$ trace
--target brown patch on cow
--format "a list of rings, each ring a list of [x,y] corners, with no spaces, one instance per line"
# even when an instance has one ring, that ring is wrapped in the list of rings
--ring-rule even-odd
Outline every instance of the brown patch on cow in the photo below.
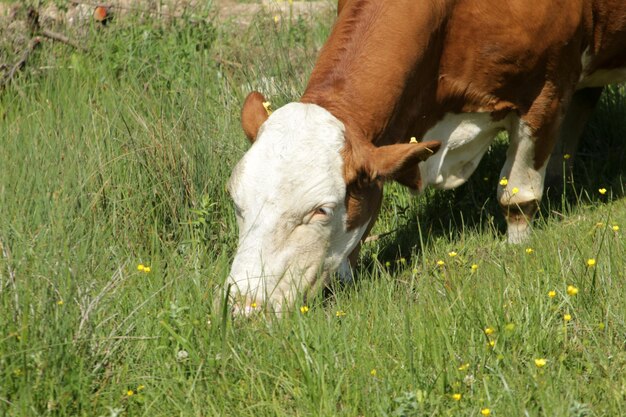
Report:
[[[490,114],[492,121],[497,122],[502,120],[508,116],[510,112],[514,110],[515,106],[510,103],[500,102],[495,105],[491,106]]]
[[[589,47],[593,55],[592,70],[626,65],[626,3],[622,0],[561,0],[545,2],[499,2],[484,0],[465,2],[437,0],[425,2],[410,0],[385,1],[369,0],[340,0],[338,18],[330,36],[321,51],[301,101],[321,105],[344,123],[346,130],[346,148],[343,153],[346,164],[346,182],[350,188],[359,176],[371,147],[398,143],[411,136],[421,137],[448,113],[489,112],[494,120],[501,120],[513,112],[524,121],[536,143],[534,159],[535,170],[544,165],[555,144],[557,129],[582,73],[581,54]],[[349,192],[352,228],[361,224],[369,210],[379,207],[380,193],[356,187]],[[395,173],[396,179],[406,185],[419,186],[419,181],[409,180],[416,172]],[[533,202],[525,204],[519,215],[534,215]],[[366,198],[374,198],[377,202],[368,208]],[[516,209],[507,209],[513,217]]]
[[[365,231],[361,238],[361,242],[367,237],[377,218],[381,206],[384,181],[395,180],[413,188],[419,188],[421,180],[419,173],[418,164],[437,152],[441,145],[439,141],[432,141],[420,143],[409,143],[377,147],[371,145],[354,147],[351,141],[347,141],[346,146],[343,151],[344,167],[344,179],[347,184],[345,202],[347,215],[346,226],[347,230],[353,230],[360,227],[367,226]],[[349,257],[350,264],[354,267],[360,244],[353,251]]]
[[[430,142],[387,145],[378,147],[372,147],[369,153],[365,168],[368,172],[371,180],[397,180],[401,177],[407,180],[410,173],[415,173],[415,181],[419,180],[418,164],[436,153],[441,148],[441,142],[437,141],[428,141]]]
[[[555,104],[564,105],[571,95],[581,71],[580,55],[591,39],[583,8],[552,2],[544,2],[540,5],[529,4],[450,2],[437,1],[426,4],[411,1],[379,2],[368,0],[351,0],[342,4],[343,9],[327,42],[321,52],[301,101],[321,105],[342,121],[348,129],[358,132],[348,140],[383,145],[397,142],[402,137],[421,136],[448,113],[483,111],[491,112],[498,121],[512,111],[525,118],[533,130],[539,130],[559,113],[553,109],[546,115],[541,111]]]
[[[339,15],[344,7],[348,0],[338,0],[337,11],[337,15]]]
[[[605,0],[591,2],[587,5],[586,10],[588,24],[586,29],[590,33],[589,50],[592,59],[586,73],[590,74],[598,70],[607,69],[607,70],[626,67],[626,30],[625,26],[626,18],[626,3],[622,0]]]
[[[382,192],[383,184],[379,181],[372,181],[370,174],[366,169],[367,165],[368,153],[364,147],[353,147],[351,141],[346,141],[346,145],[342,151],[342,156],[344,160],[344,180],[346,184],[346,192],[345,203],[347,215],[346,227],[349,231],[362,226],[372,219],[372,213],[378,213],[382,199]],[[366,234],[363,237],[365,240]]]
[[[565,108],[561,105],[561,101],[555,95],[547,94],[540,97],[535,103],[531,112],[522,118],[533,131],[532,135],[535,139],[534,169],[538,170],[545,165],[553,150],[558,138],[558,130],[562,119],[564,115]]]
[[[255,141],[260,127],[267,119],[269,117],[267,109],[262,105],[266,101],[264,97],[261,93],[254,91],[247,96],[242,108],[241,119],[241,123],[244,131],[251,144]]]
[[[374,220],[379,211],[382,200],[382,191],[383,187],[382,182],[377,182],[364,184],[359,182],[355,182],[347,185],[345,201],[347,213],[347,220],[346,224],[348,230],[352,230],[356,228],[361,227],[371,220]],[[367,236],[364,234],[363,239]]]
[[[351,230],[361,227],[367,223],[367,227],[361,237],[360,241],[348,256],[348,260],[352,268],[356,267],[361,244],[368,236],[378,216],[382,202],[383,190],[382,183],[376,183],[365,186],[361,184],[353,183],[347,185],[347,191],[345,201],[347,213],[347,230]]]

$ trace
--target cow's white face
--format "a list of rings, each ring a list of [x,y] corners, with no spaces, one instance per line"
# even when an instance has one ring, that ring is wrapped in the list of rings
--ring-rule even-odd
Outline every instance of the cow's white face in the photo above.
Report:
[[[290,103],[268,117],[263,105],[264,97],[255,91],[247,97],[242,114],[242,126],[253,145],[234,169],[228,187],[236,208],[239,231],[239,244],[227,282],[231,289],[236,311],[246,314],[258,308],[280,312],[284,305],[293,306],[299,294],[306,295],[322,286],[333,272],[347,264],[346,258],[356,246],[377,214],[382,195],[382,181],[393,179],[416,189],[420,182],[418,164],[437,151],[441,143],[435,141],[416,144],[408,143],[377,147],[357,137],[347,142],[343,124],[328,111],[314,104]]]
[[[326,110],[313,104],[291,103],[279,109],[268,118],[260,129],[253,145],[234,169],[228,186],[235,205],[239,231],[239,244],[228,281],[232,286],[231,291],[235,293],[240,309],[248,309],[270,303],[269,309],[279,310],[284,303],[293,304],[296,296],[320,285],[340,264],[357,244],[365,228],[359,227],[347,230],[346,189],[341,151],[345,144],[343,124]]]

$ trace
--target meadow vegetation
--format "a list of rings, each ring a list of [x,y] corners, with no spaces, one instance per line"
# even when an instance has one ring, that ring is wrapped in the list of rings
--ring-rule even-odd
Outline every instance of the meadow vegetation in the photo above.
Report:
[[[355,285],[335,286],[276,321],[261,317],[233,320],[219,299],[236,245],[236,221],[224,186],[232,168],[249,146],[239,126],[240,105],[251,88],[266,92],[275,107],[297,99],[332,22],[332,13],[305,18],[259,14],[249,26],[214,19],[211,8],[171,21],[129,19],[83,30],[88,53],[48,42],[0,95],[0,416],[506,416],[626,416],[626,206],[623,183],[626,136],[626,90],[622,87],[609,88],[586,133],[574,181],[545,201],[531,241],[521,246],[504,245],[503,224],[494,199],[507,138],[495,144],[469,183],[453,192],[428,191],[418,198],[397,185],[387,187],[383,210],[373,233],[380,238],[364,245]]]

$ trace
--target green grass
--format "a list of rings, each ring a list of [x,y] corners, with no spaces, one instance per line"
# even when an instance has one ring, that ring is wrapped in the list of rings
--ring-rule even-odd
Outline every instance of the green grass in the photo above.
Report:
[[[623,88],[609,91],[588,131],[577,177],[565,197],[546,202],[531,241],[525,246],[505,245],[494,196],[503,148],[495,145],[470,183],[454,192],[429,192],[417,199],[400,187],[387,187],[384,208],[374,234],[393,232],[363,248],[358,282],[348,287],[336,286],[313,302],[306,314],[297,309],[280,320],[232,320],[213,300],[218,299],[236,244],[236,224],[224,185],[233,166],[248,147],[239,126],[240,105],[250,87],[265,89],[276,107],[299,96],[318,50],[329,31],[330,15],[274,25],[271,16],[259,16],[250,28],[183,20],[167,25],[154,22],[117,22],[105,30],[89,29],[89,54],[77,53],[63,45],[46,45],[0,98],[0,416],[222,416],[309,415],[476,416],[486,407],[496,416],[617,416],[626,414],[626,245],[626,201],[622,197],[626,96]],[[547,358],[547,366],[536,368],[535,358]],[[576,296],[567,295],[568,284],[580,289]],[[136,269],[139,263],[151,266],[149,274]],[[595,268],[585,265],[589,258],[597,259]],[[597,193],[601,186],[610,190],[604,197]]]

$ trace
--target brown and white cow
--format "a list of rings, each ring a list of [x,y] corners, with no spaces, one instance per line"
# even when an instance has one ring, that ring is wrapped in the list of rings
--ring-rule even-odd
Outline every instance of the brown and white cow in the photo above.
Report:
[[[228,280],[238,300],[238,310],[246,312],[268,303],[275,309],[294,303],[297,295],[315,292],[335,270],[348,276],[359,247],[378,215],[384,181],[394,180],[413,189],[458,187],[468,179],[499,131],[508,131],[510,143],[501,177],[507,177],[508,185],[498,187],[498,199],[508,223],[508,241],[516,243],[529,237],[529,225],[542,196],[548,161],[560,135],[563,142],[557,151],[572,153],[585,121],[605,84],[626,81],[626,1],[622,0],[348,0],[340,1],[337,21],[319,57],[300,102],[288,104],[268,116],[260,93],[250,93],[242,109],[242,125],[252,146],[235,168],[229,186],[239,221],[239,244]],[[420,143],[408,143],[411,137],[423,138]],[[562,158],[558,158],[556,171],[560,171]]]

